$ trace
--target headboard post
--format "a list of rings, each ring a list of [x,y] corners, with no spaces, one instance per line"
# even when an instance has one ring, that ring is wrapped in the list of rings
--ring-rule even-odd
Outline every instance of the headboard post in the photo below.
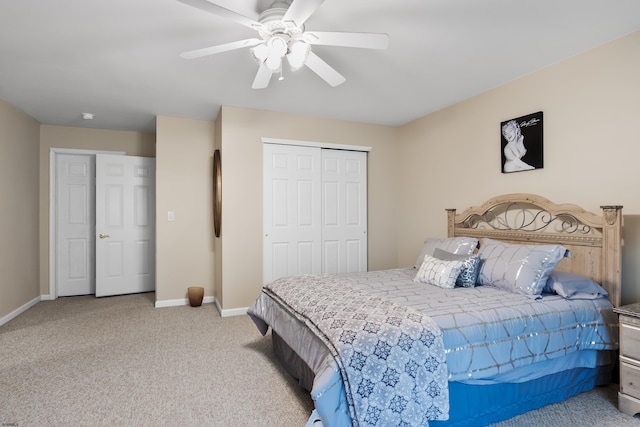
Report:
[[[616,205],[611,206],[601,206],[603,213],[603,253],[602,258],[604,275],[602,279],[605,287],[610,291],[609,299],[616,308],[621,305],[621,271],[622,257],[620,248],[622,244],[621,232],[622,220],[622,206]],[[619,286],[608,286],[615,284]]]
[[[456,209],[454,208],[448,208],[447,210],[446,208],[447,214],[447,237],[451,238],[455,236],[454,232],[455,226],[455,219]]]

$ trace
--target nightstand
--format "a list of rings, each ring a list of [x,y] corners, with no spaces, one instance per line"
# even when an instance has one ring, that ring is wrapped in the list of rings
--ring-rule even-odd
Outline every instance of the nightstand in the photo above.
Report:
[[[636,303],[615,308],[613,311],[619,314],[620,335],[619,341],[620,345],[620,389],[618,395],[618,409],[625,414],[632,416],[640,412],[640,303]]]

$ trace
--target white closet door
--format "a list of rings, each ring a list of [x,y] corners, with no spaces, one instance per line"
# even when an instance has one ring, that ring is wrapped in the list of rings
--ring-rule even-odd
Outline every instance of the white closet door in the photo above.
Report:
[[[321,205],[321,153],[320,148],[270,144],[264,144],[263,153],[264,198],[263,213],[264,226],[263,267],[263,280],[267,283],[280,277],[303,274],[321,274]]]
[[[322,202],[323,220],[322,235],[322,272],[329,274],[360,272],[367,270],[367,154],[363,152],[339,150],[322,149]]]
[[[88,155],[62,154],[58,153],[56,157],[56,277],[57,296],[65,296],[86,295],[95,293],[95,178],[95,156]]]

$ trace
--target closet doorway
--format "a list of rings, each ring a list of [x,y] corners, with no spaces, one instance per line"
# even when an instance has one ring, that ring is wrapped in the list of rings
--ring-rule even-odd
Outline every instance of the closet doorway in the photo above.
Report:
[[[367,271],[367,153],[368,147],[332,145],[276,140],[263,140],[263,229],[264,233],[263,256],[263,282],[267,283],[280,277],[303,274],[331,274]]]

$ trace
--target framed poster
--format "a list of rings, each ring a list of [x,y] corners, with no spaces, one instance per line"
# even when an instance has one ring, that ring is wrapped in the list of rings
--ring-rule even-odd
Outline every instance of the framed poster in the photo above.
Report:
[[[543,168],[543,112],[541,111],[524,116],[501,122],[501,168],[503,173],[516,172]]]

